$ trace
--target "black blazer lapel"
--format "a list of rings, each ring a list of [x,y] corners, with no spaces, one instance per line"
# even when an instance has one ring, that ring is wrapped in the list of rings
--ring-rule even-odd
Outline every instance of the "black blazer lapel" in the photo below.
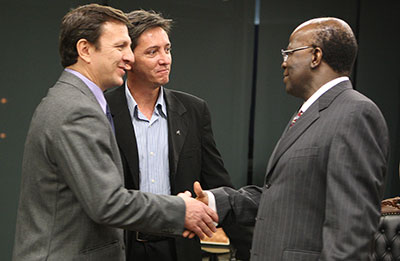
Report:
[[[187,109],[184,106],[174,94],[171,90],[164,88],[165,99],[167,107],[168,131],[169,153],[170,175],[171,192],[175,192],[174,183],[175,185],[175,174],[177,169],[177,165],[179,161],[179,156],[182,148],[185,142],[186,137],[188,128],[188,124],[183,116]]]
[[[296,122],[293,126],[289,128],[289,123],[286,128],[284,133],[278,142],[271,156],[267,169],[266,176],[266,181],[274,168],[275,165],[281,156],[320,116],[320,112],[328,107],[337,96],[342,92],[347,89],[352,89],[351,81],[344,81],[335,86],[329,90],[325,93],[310,106],[307,110]]]
[[[129,187],[133,185],[132,189],[139,189],[139,159],[138,155],[137,144],[135,134],[128,108],[127,103],[125,91],[125,87],[124,85],[109,92],[107,92],[105,96],[110,107],[114,122],[117,141],[121,152],[122,160],[124,163],[124,167],[130,170],[124,172],[130,174],[130,177],[125,176],[126,179],[126,183]],[[128,183],[132,182],[132,184]]]

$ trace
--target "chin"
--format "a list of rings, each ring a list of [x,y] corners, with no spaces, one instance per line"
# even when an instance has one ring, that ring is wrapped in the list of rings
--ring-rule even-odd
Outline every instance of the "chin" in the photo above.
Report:
[[[124,82],[124,81],[123,77],[122,77],[117,80],[116,78],[115,84],[118,84],[115,86],[121,86]]]
[[[166,79],[162,80],[158,82],[160,86],[161,85],[166,85],[169,81],[169,79],[164,80]]]
[[[122,79],[121,81],[117,81],[111,82],[107,88],[105,89],[108,89],[121,86],[123,83]]]
[[[291,94],[291,87],[286,84],[285,89],[286,93]]]

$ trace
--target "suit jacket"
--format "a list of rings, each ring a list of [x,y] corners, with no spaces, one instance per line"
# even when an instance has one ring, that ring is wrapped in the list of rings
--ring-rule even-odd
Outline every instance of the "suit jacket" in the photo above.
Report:
[[[224,222],[231,222],[235,217],[238,222],[256,222],[251,255],[251,260],[347,260],[367,260],[371,241],[377,228],[380,214],[380,202],[383,192],[384,177],[386,172],[389,147],[388,130],[382,114],[373,102],[352,88],[350,81],[345,81],[335,86],[320,97],[297,121],[291,128],[287,127],[277,144],[268,164],[264,187],[249,186],[237,191],[227,188],[218,189],[213,191],[216,198],[219,217]]]
[[[128,191],[123,185],[123,169],[116,141],[111,126],[96,99],[88,87],[77,76],[64,71],[56,84],[51,88],[34,113],[26,140],[22,169],[22,180],[19,206],[18,210],[13,260],[114,260],[125,260],[123,232],[122,228],[146,232],[179,235],[183,232],[185,209],[184,201],[178,197],[160,196],[134,191]],[[143,206],[147,206],[144,212]]]
[[[231,182],[215,143],[212,132],[210,114],[206,102],[192,95],[177,91],[164,88],[165,99],[167,108],[170,178],[171,194],[176,194],[190,189],[193,195],[193,184],[197,179],[205,188],[213,188],[221,186],[232,186]],[[139,189],[139,159],[135,134],[126,100],[125,85],[105,93],[105,96],[112,112],[116,131],[116,135],[122,158],[127,188]],[[178,260],[201,260],[201,255],[199,241],[197,237],[191,240],[182,238],[175,238]],[[128,245],[134,235],[128,233]]]

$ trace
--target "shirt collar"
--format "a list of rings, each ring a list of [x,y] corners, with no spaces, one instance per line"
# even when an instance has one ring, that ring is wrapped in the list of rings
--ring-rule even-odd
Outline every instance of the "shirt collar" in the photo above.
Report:
[[[342,76],[334,79],[328,82],[322,86],[305,102],[303,104],[300,109],[303,113],[321,96],[330,89],[341,82],[342,82],[350,79],[346,76]]]
[[[137,103],[131,94],[127,84],[127,82],[125,82],[125,90],[128,108],[130,112],[131,117],[133,118],[137,109]],[[165,87],[161,86],[158,98],[155,105],[155,110],[157,109],[158,112],[162,112],[162,113],[165,118],[167,117],[166,102],[165,104],[164,93],[164,88]]]
[[[107,103],[105,99],[103,91],[93,82],[79,72],[71,69],[65,68],[65,72],[66,71],[73,74],[83,81],[88,87],[94,95],[96,99],[100,105],[104,113],[106,113],[106,109]]]

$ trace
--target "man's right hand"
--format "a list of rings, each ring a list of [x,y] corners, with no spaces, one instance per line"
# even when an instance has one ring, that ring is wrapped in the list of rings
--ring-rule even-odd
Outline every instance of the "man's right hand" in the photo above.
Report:
[[[218,222],[218,216],[215,211],[214,211],[206,205],[199,201],[192,198],[191,198],[190,192],[180,193],[177,195],[182,198],[185,202],[186,207],[185,218],[185,228],[193,232],[202,240],[206,235],[210,238],[213,234],[213,232],[216,232],[216,228],[213,222]]]

